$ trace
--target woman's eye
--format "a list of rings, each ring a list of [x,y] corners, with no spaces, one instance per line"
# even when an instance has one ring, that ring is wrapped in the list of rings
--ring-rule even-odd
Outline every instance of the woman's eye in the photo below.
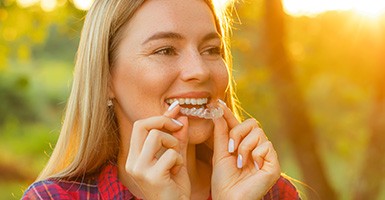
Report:
[[[219,47],[209,47],[211,48],[207,48],[205,51],[204,50],[202,54],[205,55],[214,55],[212,56],[218,55],[222,55],[222,49]]]
[[[164,55],[177,55],[176,49],[172,47],[166,47],[159,49],[154,52],[153,54]]]

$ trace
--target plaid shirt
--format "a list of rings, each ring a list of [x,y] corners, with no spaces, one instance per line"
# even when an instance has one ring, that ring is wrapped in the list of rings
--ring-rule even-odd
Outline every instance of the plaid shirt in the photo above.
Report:
[[[85,199],[122,200],[120,199],[129,200],[136,200],[137,198],[132,195],[129,191],[118,179],[118,171],[116,166],[112,165],[107,165],[100,174],[98,178],[91,178],[80,181],[72,181],[56,180],[50,179],[37,182],[29,187],[22,198],[23,200],[48,199],[58,199],[62,200],[75,199]],[[264,200],[295,200],[300,199],[297,191],[290,181],[282,177],[277,182],[264,197]],[[207,199],[211,200],[211,196]]]

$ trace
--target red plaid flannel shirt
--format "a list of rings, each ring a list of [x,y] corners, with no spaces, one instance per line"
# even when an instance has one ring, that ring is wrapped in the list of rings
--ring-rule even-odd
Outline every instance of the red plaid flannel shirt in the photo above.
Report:
[[[122,200],[120,199],[129,200],[133,200],[137,199],[129,191],[118,179],[118,171],[116,166],[112,165],[107,165],[100,174],[99,177],[86,179],[79,181],[72,181],[56,180],[50,179],[37,182],[33,184],[27,189],[22,198],[23,200],[48,199],[58,199],[62,200],[73,199],[85,199]],[[264,197],[264,200],[296,200],[300,198],[296,189],[291,183],[291,182],[283,177],[282,176]],[[211,200],[211,196],[207,199]]]

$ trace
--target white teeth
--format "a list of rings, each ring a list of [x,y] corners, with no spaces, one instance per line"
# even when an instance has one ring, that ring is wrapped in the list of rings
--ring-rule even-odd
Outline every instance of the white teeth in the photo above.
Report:
[[[223,116],[224,113],[222,109],[217,105],[206,105],[208,102],[208,98],[176,98],[172,99],[166,99],[166,103],[170,105],[175,101],[179,101],[179,105],[201,105],[190,108],[181,107],[183,108],[181,108],[180,113],[181,113],[188,116],[193,116],[205,119],[215,119]]]
[[[178,100],[179,101],[179,105],[202,105],[207,104],[208,100],[208,98],[177,98],[179,99],[173,98],[175,99],[167,99],[166,102],[168,104],[172,104],[173,102]]]
[[[197,104],[197,100],[195,99],[191,99],[190,102],[192,105],[196,105]]]

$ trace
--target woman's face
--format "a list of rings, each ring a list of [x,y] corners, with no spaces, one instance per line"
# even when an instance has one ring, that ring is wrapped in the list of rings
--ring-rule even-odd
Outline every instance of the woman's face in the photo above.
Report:
[[[163,114],[169,106],[169,99],[178,99],[182,101],[208,100],[208,103],[216,101],[218,98],[223,99],[228,82],[228,76],[226,67],[221,55],[221,42],[212,12],[206,3],[202,0],[149,0],[137,11],[126,27],[123,40],[119,43],[117,58],[112,73],[111,98],[115,98],[114,104],[117,117],[122,131],[125,130],[130,131],[135,120]],[[209,138],[213,130],[213,124],[211,120],[189,117],[189,137],[190,143],[201,143]]]

